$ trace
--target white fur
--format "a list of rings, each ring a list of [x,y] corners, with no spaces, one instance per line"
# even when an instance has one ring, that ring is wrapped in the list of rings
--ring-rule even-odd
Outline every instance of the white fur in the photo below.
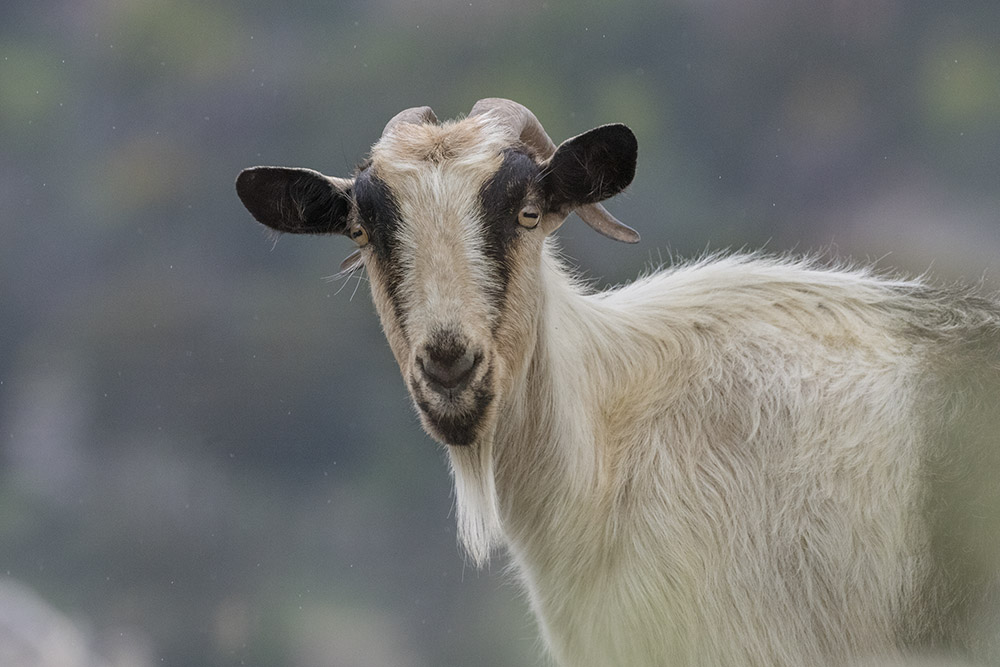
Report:
[[[718,256],[654,273],[620,289],[588,294],[559,263],[549,241],[524,235],[502,313],[484,299],[474,196],[497,162],[504,135],[481,117],[448,126],[407,126],[373,148],[373,168],[395,191],[403,220],[405,322],[398,322],[382,286],[382,269],[370,264],[375,301],[405,379],[414,382],[414,354],[427,332],[457,319],[467,339],[483,348],[498,377],[487,432],[471,447],[449,447],[457,494],[460,537],[477,563],[499,542],[508,548],[555,661],[566,667],[705,665],[811,666],[906,658],[911,647],[944,623],[928,591],[936,591],[931,529],[923,517],[929,492],[925,473],[935,430],[958,410],[940,379],[976,335],[1000,331],[1000,306],[930,291],[921,281],[885,279],[863,270],[818,267],[815,262],[748,256]],[[985,369],[994,384],[1000,369]]]
[[[547,259],[535,365],[503,410],[494,447],[505,533],[552,652],[561,665],[822,665],[854,656],[895,651],[892,623],[915,593],[927,564],[920,559],[927,536],[907,523],[918,509],[919,440],[912,417],[918,362],[904,341],[892,339],[890,317],[870,308],[886,298],[884,285],[862,274],[815,271],[803,265],[732,256],[662,273],[609,293],[585,296]]]

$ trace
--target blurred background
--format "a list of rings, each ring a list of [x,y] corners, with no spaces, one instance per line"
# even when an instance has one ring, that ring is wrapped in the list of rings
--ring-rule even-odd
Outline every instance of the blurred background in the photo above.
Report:
[[[876,262],[882,268],[997,286],[1000,264],[1000,4],[993,0],[954,3],[894,0],[640,0],[625,2],[431,0],[293,0],[277,3],[123,0],[6,0],[0,7],[0,642],[0,664],[16,667],[288,666],[327,667],[542,666],[536,632],[522,595],[504,574],[502,557],[484,572],[467,565],[457,545],[445,454],[421,431],[361,280],[329,281],[352,244],[343,238],[268,237],[241,206],[232,186],[239,169],[256,164],[303,166],[346,176],[399,109],[428,103],[442,119],[462,115],[481,97],[506,96],[531,107],[557,142],[605,122],[625,122],[641,143],[637,179],[609,208],[644,236],[638,247],[611,243],[577,222],[560,230],[564,251],[598,287],[617,284],[656,264],[727,247],[812,252]]]

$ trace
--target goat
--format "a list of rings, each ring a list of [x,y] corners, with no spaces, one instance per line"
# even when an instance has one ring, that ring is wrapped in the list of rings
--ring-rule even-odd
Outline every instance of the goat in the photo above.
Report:
[[[461,120],[439,123],[429,107],[409,109],[392,118],[368,158],[350,178],[332,178],[310,170],[256,166],[240,173],[236,192],[257,221],[281,232],[347,235],[359,246],[342,265],[343,272],[366,269],[376,310],[425,430],[447,447],[456,490],[460,538],[471,557],[481,565],[495,546],[504,545],[525,587],[551,657],[564,666],[759,665],[839,665],[931,654],[990,655],[991,631],[974,632],[996,586],[998,485],[993,481],[1000,447],[1000,300],[971,288],[936,288],[924,280],[884,277],[865,267],[823,266],[817,259],[724,253],[663,269],[616,289],[592,294],[560,261],[552,236],[572,211],[608,238],[635,243],[639,236],[599,204],[629,186],[635,171],[638,142],[622,124],[603,125],[555,146],[531,111],[509,100],[485,99]]]

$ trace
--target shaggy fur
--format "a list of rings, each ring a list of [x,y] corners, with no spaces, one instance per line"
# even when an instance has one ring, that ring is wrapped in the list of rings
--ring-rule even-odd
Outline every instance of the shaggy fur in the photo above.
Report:
[[[494,449],[504,531],[554,656],[563,665],[841,665],[870,655],[885,658],[966,643],[954,606],[973,590],[969,577],[951,588],[942,577],[927,483],[930,462],[959,414],[969,415],[955,381],[935,372],[944,365],[978,366],[978,379],[964,377],[961,385],[991,384],[977,399],[995,401],[1000,364],[1000,308],[994,303],[936,292],[917,282],[879,279],[864,271],[819,269],[808,262],[749,256],[718,257],[660,272],[616,291],[587,295],[546,255],[542,299],[529,371],[502,412]],[[996,462],[997,430],[967,453]],[[980,583],[996,573],[975,572]]]
[[[505,219],[496,211],[487,216],[477,195],[502,163],[505,150],[520,150],[517,137],[488,114],[444,124],[396,124],[374,147],[366,175],[386,184],[399,218],[382,254],[362,247],[376,308],[426,429],[447,445],[455,481],[461,541],[480,564],[496,545],[507,547],[555,662],[568,667],[707,665],[813,666],[858,664],[941,654],[996,660],[996,608],[989,606],[996,590],[998,486],[1000,351],[1000,302],[971,290],[930,288],[924,281],[884,278],[864,269],[822,266],[814,260],[723,254],[655,272],[619,289],[591,294],[560,263],[549,234],[562,224],[567,211],[545,211],[537,229],[512,229],[504,254],[502,299],[483,221]],[[422,354],[442,335],[478,355],[467,391],[434,392],[421,370]],[[460,422],[462,443],[450,436]]]

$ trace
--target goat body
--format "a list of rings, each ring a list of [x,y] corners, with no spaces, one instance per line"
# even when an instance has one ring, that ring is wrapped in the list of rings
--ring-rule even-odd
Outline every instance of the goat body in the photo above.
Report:
[[[304,170],[261,168],[244,171],[236,187],[259,221],[286,232],[342,232],[359,241],[376,303],[387,336],[427,430],[448,446],[457,491],[460,537],[480,563],[497,542],[506,546],[528,593],[547,645],[558,664],[577,667],[688,665],[842,665],[956,650],[994,657],[996,630],[978,632],[975,623],[996,583],[998,485],[989,478],[1000,454],[1000,420],[995,411],[1000,381],[1000,302],[968,289],[934,289],[921,281],[883,278],[864,270],[753,255],[716,256],[656,272],[620,289],[590,294],[560,264],[550,235],[574,208],[599,232],[622,241],[639,237],[596,204],[628,185],[634,171],[635,143],[621,126],[604,126],[554,147],[527,109],[494,99],[482,113],[439,126],[429,109],[408,110],[391,121],[368,163],[351,179],[332,179]]]
[[[969,591],[942,591],[929,514],[928,463],[957,412],[967,418],[976,406],[948,405],[955,400],[981,400],[983,394],[962,398],[959,384],[972,388],[977,380],[934,374],[937,366],[975,368],[997,377],[1000,314],[995,306],[933,292],[917,282],[881,280],[861,271],[820,270],[804,262],[729,256],[667,270],[616,291],[586,295],[549,259],[533,363],[501,417],[494,452],[502,525],[546,636],[561,665],[841,665],[868,656],[899,656],[911,646],[942,648],[957,629],[942,613],[943,597]],[[969,341],[994,341],[977,361]]]

